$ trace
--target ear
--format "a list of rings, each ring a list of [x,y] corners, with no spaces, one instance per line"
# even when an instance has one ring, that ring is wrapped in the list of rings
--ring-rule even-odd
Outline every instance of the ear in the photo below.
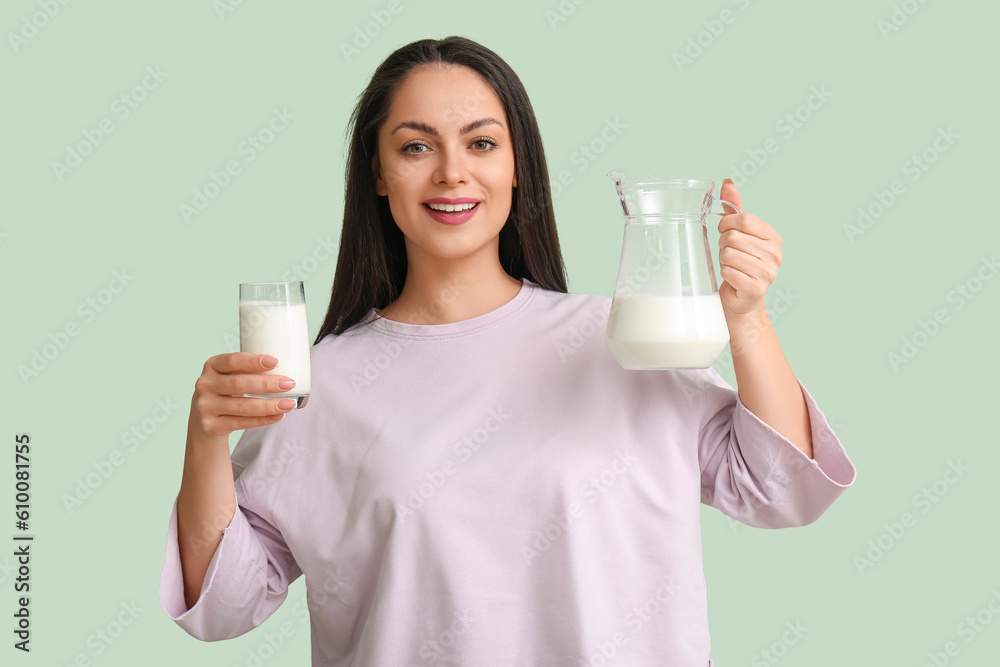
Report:
[[[372,166],[376,187],[376,194],[380,196],[387,196],[387,190],[384,179],[383,180],[378,153],[372,158]]]

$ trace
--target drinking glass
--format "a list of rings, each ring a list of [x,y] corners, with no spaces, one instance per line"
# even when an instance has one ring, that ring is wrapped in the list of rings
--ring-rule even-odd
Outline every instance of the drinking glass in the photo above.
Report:
[[[296,381],[295,387],[288,391],[270,394],[245,394],[259,398],[273,398],[288,397],[297,399],[296,409],[306,405],[310,391],[311,377],[311,349],[308,331],[303,281],[241,283],[239,309],[240,333],[240,347],[242,352],[267,354],[278,358],[277,366],[263,374],[286,376]]]

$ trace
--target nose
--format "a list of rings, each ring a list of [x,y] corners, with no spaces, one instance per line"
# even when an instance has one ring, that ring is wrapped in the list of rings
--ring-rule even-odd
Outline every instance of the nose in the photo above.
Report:
[[[459,146],[449,146],[441,149],[435,171],[434,176],[436,182],[450,186],[458,185],[469,181],[468,158]]]

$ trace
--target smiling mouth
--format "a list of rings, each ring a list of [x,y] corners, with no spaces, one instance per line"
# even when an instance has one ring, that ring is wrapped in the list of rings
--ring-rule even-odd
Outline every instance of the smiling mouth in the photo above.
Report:
[[[452,211],[448,211],[440,209],[433,208],[428,204],[423,204],[424,207],[431,211],[453,215],[468,213],[469,212],[477,209],[479,205],[479,201],[472,206],[473,207],[467,208],[463,208],[459,210]]]

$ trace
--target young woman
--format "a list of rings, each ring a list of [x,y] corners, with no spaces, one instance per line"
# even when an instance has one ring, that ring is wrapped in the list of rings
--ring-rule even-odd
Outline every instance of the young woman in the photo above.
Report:
[[[721,289],[739,395],[714,370],[630,371],[620,367],[602,341],[611,299],[567,293],[540,134],[523,85],[508,65],[489,49],[462,37],[408,43],[383,61],[354,109],[341,245],[329,309],[312,351],[313,382],[309,405],[293,412],[294,399],[253,399],[243,394],[285,391],[294,379],[262,374],[276,362],[266,355],[237,353],[212,356],[195,384],[181,486],[171,517],[159,598],[169,617],[203,641],[236,637],[259,625],[280,606],[292,581],[304,574],[311,626],[313,665],[644,665],[711,666],[698,506],[704,502],[751,526],[775,528],[813,523],[854,480],[855,469],[813,399],[787,366],[762,300],[781,260],[779,235],[763,221],[748,213],[727,215],[720,222]],[[735,186],[726,181],[721,197],[740,205]],[[227,435],[246,428],[231,457]]]

